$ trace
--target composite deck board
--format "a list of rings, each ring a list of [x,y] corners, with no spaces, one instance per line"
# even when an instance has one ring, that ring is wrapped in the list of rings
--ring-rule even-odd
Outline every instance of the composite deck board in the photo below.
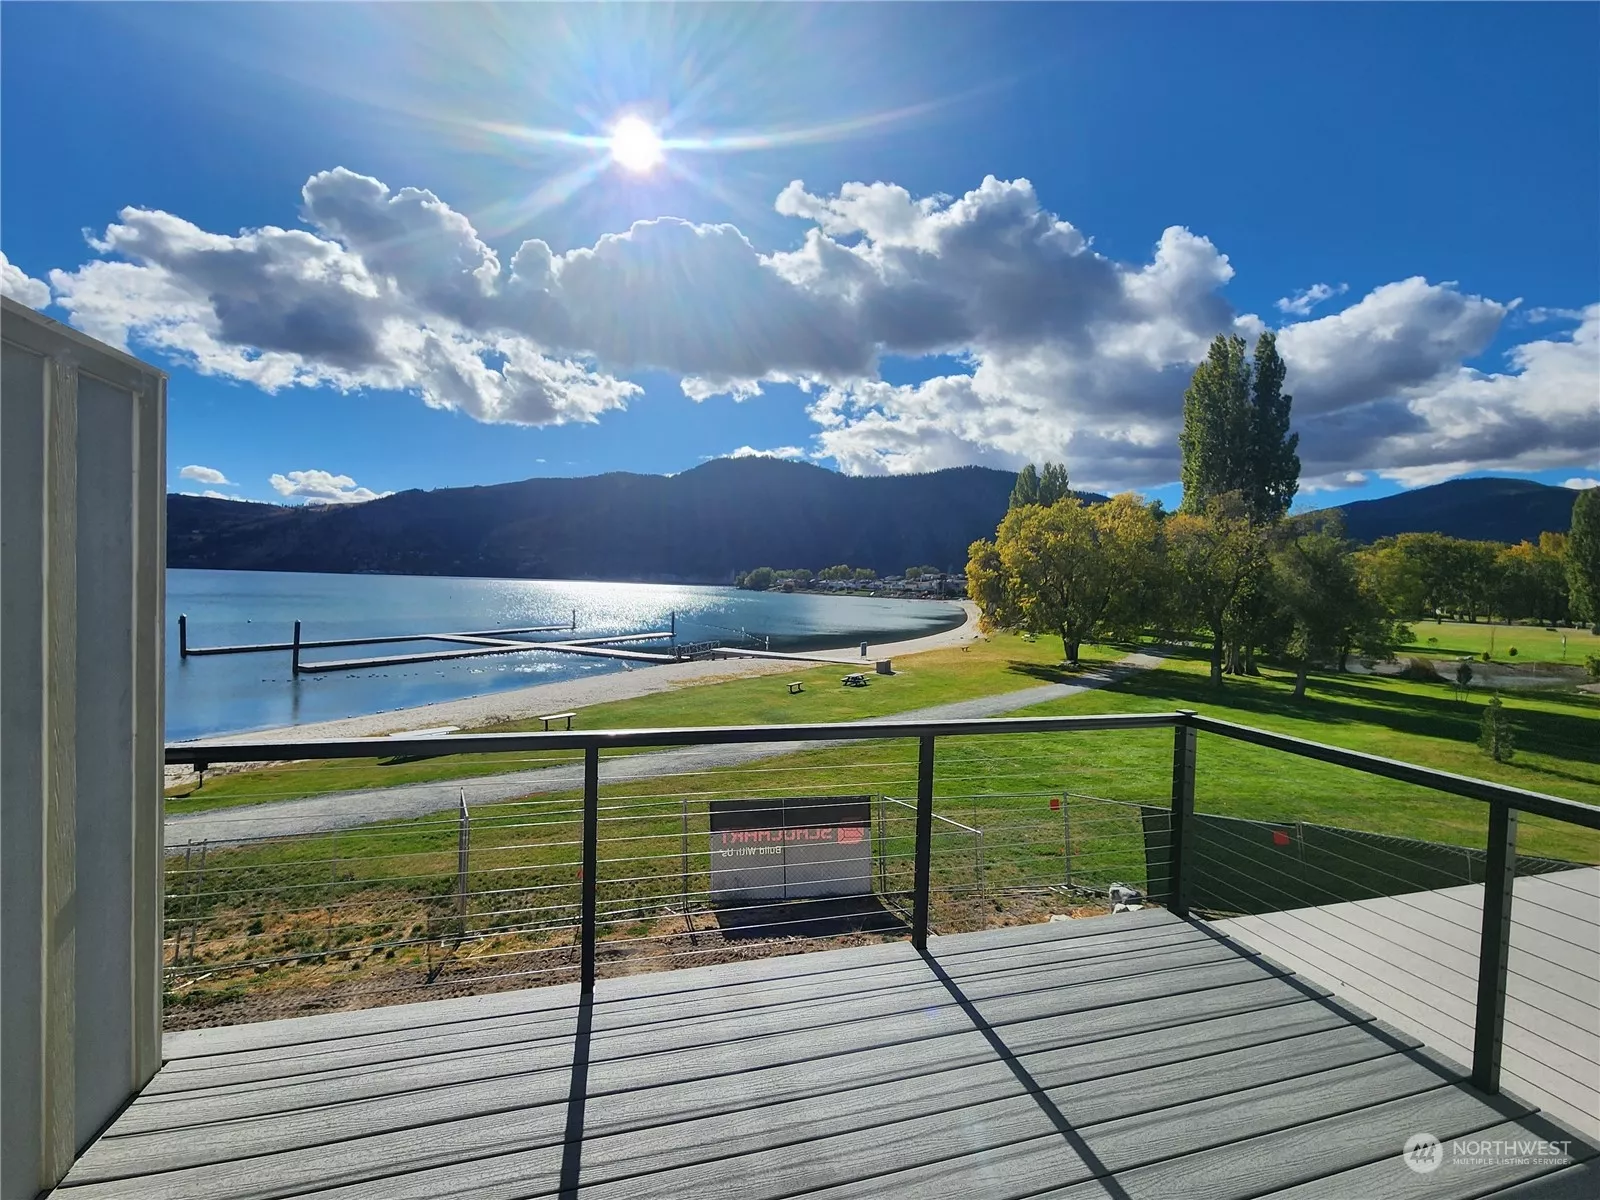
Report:
[[[1582,1162],[1488,1194],[1482,1200],[1593,1200],[1600,1192],[1600,1157],[1592,1156]]]
[[[915,958],[862,971],[858,980],[836,974],[797,981],[790,987],[768,984],[733,995],[697,996],[691,999],[652,996],[633,1001],[594,1004],[592,1030],[623,1029],[633,1035],[644,1029],[669,1026],[680,1031],[686,1022],[718,1022],[721,1036],[731,1036],[738,1017],[809,999],[823,1003],[891,991],[904,985],[927,983],[927,966]],[[577,996],[553,1013],[481,1021],[432,1036],[414,1034],[404,1039],[357,1040],[321,1045],[315,1052],[315,1069],[325,1072],[359,1066],[421,1061],[430,1056],[461,1053],[544,1037],[570,1039],[577,1009]],[[1156,930],[1121,947],[1102,938],[1002,950],[974,961],[945,963],[947,973],[960,980],[1097,960],[1131,962],[1134,955],[1189,948],[1216,958],[1215,945],[1200,931],[1186,929]],[[225,1085],[305,1076],[305,1055],[289,1056],[280,1050],[264,1059],[242,1054],[183,1060],[182,1066],[167,1072],[144,1095],[151,1097]]]
[[[1227,989],[1096,1009],[1069,1023],[1047,1016],[1005,1028],[1005,1046],[1046,1084],[1064,1060],[1081,1078],[1100,1077],[1120,1070],[1271,1042],[1287,1054],[1296,1053],[1295,1037],[1353,1027],[1349,1014],[1267,980]],[[953,1033],[849,1054],[781,1056],[766,1051],[755,1070],[734,1053],[654,1085],[622,1064],[607,1070],[589,1069],[585,1133],[602,1134],[773,1104],[773,1098],[803,1098],[995,1061],[994,1045],[971,1026]],[[78,1180],[112,1178],[160,1166],[173,1168],[340,1141],[342,1156],[358,1152],[352,1141],[404,1131],[416,1147],[437,1135],[450,1140],[452,1150],[507,1138],[507,1114],[568,1098],[569,1075],[544,1094],[498,1086],[441,1099],[426,1093],[392,1102],[346,1106],[333,1124],[322,1109],[246,1122],[230,1122],[222,1136],[197,1137],[192,1129],[101,1139],[78,1165]],[[454,1118],[441,1123],[437,1114],[447,1105]]]
[[[82,1156],[60,1191],[61,1200],[244,1198],[567,1197],[775,1200],[792,1196],[1019,1197],[1066,1189],[1071,1196],[1244,1196],[1346,1174],[1380,1196],[1400,1164],[1395,1129],[1466,1132],[1527,1122],[1529,1108],[1458,1085],[1464,1071],[1406,1034],[1207,928],[1152,911],[931,939],[927,958],[898,943],[601,981],[591,1001],[566,986],[176,1035],[158,1080]],[[1394,1193],[1466,1198],[1540,1173],[1494,1175],[1475,1190]],[[1271,1160],[1273,1145],[1294,1146],[1291,1162]]]
[[[789,1008],[765,1009],[737,1022],[688,1022],[683,1029],[656,1027],[634,1034],[623,1027],[590,1036],[589,1063],[624,1060],[634,1072],[664,1069],[658,1059],[680,1062],[689,1071],[695,1059],[749,1041],[800,1046],[803,1053],[847,1053],[905,1033],[928,1035],[967,1026],[964,1002],[997,1026],[1032,1017],[1047,1003],[1057,1012],[1077,1012],[1150,995],[1178,994],[1260,978],[1270,970],[1251,959],[1227,955],[1225,948],[1213,944],[1177,955],[1129,956],[1126,963],[1080,965],[981,979],[964,984],[959,998],[937,980],[846,1003],[834,998],[820,1005],[808,1000]],[[429,1090],[436,1103],[439,1088],[567,1071],[571,1062],[570,1037],[431,1059],[423,1064],[385,1064],[263,1085],[240,1085],[136,1100],[118,1123],[124,1133],[197,1125]]]
[[[1472,1165],[1452,1164],[1450,1143],[1442,1143],[1443,1162],[1431,1172],[1396,1171],[1391,1158],[1272,1193],[1270,1200],[1388,1200],[1435,1200],[1460,1193],[1466,1171],[1470,1171],[1473,1188],[1488,1189],[1526,1179],[1531,1167],[1513,1155]],[[1567,1131],[1536,1115],[1477,1130],[1470,1138],[1511,1141],[1531,1139],[1555,1143],[1571,1137]],[[1538,1168],[1554,1174],[1577,1162],[1593,1159],[1594,1147],[1575,1146],[1547,1159],[1541,1157]],[[1584,1200],[1591,1200],[1600,1193],[1591,1178],[1590,1191],[1584,1193]]]
[[[1471,1061],[1483,887],[1464,886],[1376,899],[1319,906],[1219,921],[1218,927],[1308,979],[1315,980],[1459,1061]],[[1502,1072],[1505,1087],[1590,1138],[1600,1137],[1600,867],[1518,878],[1514,884]]]

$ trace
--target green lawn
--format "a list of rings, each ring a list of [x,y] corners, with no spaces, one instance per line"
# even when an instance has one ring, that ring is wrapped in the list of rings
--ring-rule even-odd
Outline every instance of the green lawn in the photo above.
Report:
[[[1455,622],[1438,622],[1423,620],[1410,625],[1416,637],[1400,654],[1445,658],[1478,657],[1492,648],[1492,660],[1499,662],[1564,662],[1581,667],[1587,655],[1600,654],[1600,637],[1593,634],[1586,627],[1552,630],[1540,626]]]
[[[169,962],[187,928],[190,943],[171,1001],[176,1012],[236,1001],[291,1009],[319,988],[396,984],[437,968],[442,945],[453,936],[457,827],[449,813],[423,819],[168,860]],[[1111,880],[1146,883],[1143,835],[1130,803],[1168,803],[1172,737],[1167,729],[940,739],[935,773],[934,926],[949,930],[1035,915],[1071,901],[1036,889],[1065,882],[1102,888]],[[1519,748],[1511,764],[1495,764],[1474,747],[1483,699],[1457,700],[1447,686],[1368,676],[1314,675],[1308,696],[1295,701],[1288,673],[1272,670],[1211,688],[1203,655],[1178,652],[1162,668],[1135,674],[1116,686],[1024,710],[1020,715],[1157,711],[1188,708],[1247,724],[1600,804],[1600,696],[1548,693],[1506,700]],[[632,947],[677,947],[688,920],[671,912],[686,881],[696,921],[707,921],[706,801],[716,797],[915,796],[916,745],[902,740],[837,745],[736,767],[603,786],[599,891],[602,938],[645,939]],[[472,969],[569,970],[578,887],[579,796],[570,792],[479,810],[472,828],[470,938],[450,953],[472,956]],[[1261,820],[1302,821],[1472,847],[1484,845],[1484,804],[1203,734],[1196,771],[1198,811]],[[921,706],[936,685],[970,695],[1030,684],[1048,671],[1054,648],[1002,638],[959,659],[946,652],[865,694],[812,691],[802,712],[785,713],[785,675],[689,689],[589,711],[592,726],[833,719]],[[1519,835],[1523,854],[1600,863],[1600,834],[1528,816]],[[912,809],[885,801],[878,837],[885,859],[878,889],[892,899],[909,891]],[[356,767],[337,777],[335,765],[289,768],[254,782],[305,794],[307,783],[338,782],[422,767],[462,773],[462,762]]]
[[[839,682],[846,670],[838,666],[818,666],[793,672],[679,688],[643,697],[584,708],[575,722],[580,729],[604,729],[829,722],[863,719],[1074,679],[1077,673],[1063,670],[1060,638],[1027,639],[1007,633],[962,649],[932,651],[895,660],[895,675],[870,674],[867,688],[847,688]],[[293,765],[212,777],[197,793],[185,786],[169,792],[167,811],[177,813],[374,787],[481,776],[548,765],[575,757],[570,753],[450,756],[413,763],[374,758]],[[1084,667],[1110,664],[1127,653],[1126,647],[1082,646],[1080,656]],[[531,732],[540,729],[537,719],[489,726],[478,732]],[[789,681],[801,680],[804,691],[790,695]]]

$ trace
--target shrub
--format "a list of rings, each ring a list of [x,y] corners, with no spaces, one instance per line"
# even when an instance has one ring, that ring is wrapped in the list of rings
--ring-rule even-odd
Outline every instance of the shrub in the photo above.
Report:
[[[1443,680],[1431,661],[1423,658],[1413,657],[1406,660],[1404,665],[1398,673],[1400,677],[1408,680],[1422,682],[1442,682]]]
[[[1588,655],[1585,659],[1585,666],[1587,673],[1591,679],[1600,680],[1600,655]]]
[[[1486,651],[1481,654],[1482,661],[1487,662],[1493,661],[1489,651]]]
[[[1514,754],[1514,738],[1506,712],[1498,694],[1494,694],[1486,706],[1481,724],[1478,746],[1497,762],[1509,762]]]
[[[1516,657],[1518,652],[1516,647],[1513,646],[1508,649],[1508,656],[1514,658]]]

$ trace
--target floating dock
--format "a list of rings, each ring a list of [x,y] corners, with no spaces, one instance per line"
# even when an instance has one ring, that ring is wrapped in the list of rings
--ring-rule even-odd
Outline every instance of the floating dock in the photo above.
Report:
[[[576,609],[568,624],[459,632],[429,632],[311,640],[302,638],[302,622],[295,620],[291,640],[281,642],[189,647],[187,614],[178,615],[179,658],[270,652],[290,652],[292,675],[369,669],[502,654],[546,651],[650,663],[669,663],[683,659],[676,645],[676,613],[672,614],[671,627],[667,630],[542,641],[516,640],[523,635],[578,632]],[[451,643],[451,648],[341,660],[303,662],[300,655],[304,650],[429,642]],[[670,642],[670,651],[654,652],[631,648],[638,643]]]

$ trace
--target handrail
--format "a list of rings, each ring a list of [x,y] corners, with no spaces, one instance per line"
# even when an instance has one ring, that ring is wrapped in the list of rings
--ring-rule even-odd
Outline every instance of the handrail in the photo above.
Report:
[[[959,720],[910,721],[889,719],[831,723],[456,735],[446,738],[399,737],[188,743],[166,745],[165,763],[205,769],[210,763],[292,759],[309,760],[381,756],[437,756],[583,749],[582,991],[592,992],[595,980],[598,786],[600,751],[607,749],[916,738],[919,743],[911,939],[919,949],[925,946],[929,925],[935,746],[936,738],[1163,728],[1174,729],[1168,895],[1174,914],[1189,917],[1188,866],[1193,860],[1196,736],[1200,731],[1484,802],[1488,807],[1487,853],[1471,1081],[1485,1092],[1498,1093],[1515,874],[1518,813],[1529,813],[1600,831],[1599,807],[1179,710],[1174,712]]]
[[[1182,718],[1174,713],[917,721],[877,720],[804,724],[682,727],[534,733],[467,734],[422,739],[398,737],[232,742],[172,743],[164,747],[167,765],[287,759],[316,759],[423,754],[438,758],[446,745],[449,755],[600,748],[604,749],[793,742],[819,740],[870,740],[930,736],[971,736],[1089,730],[1170,727]]]
[[[1193,713],[1186,720],[1197,729],[1281,751],[1493,804],[1504,803],[1520,811],[1561,820],[1600,831],[1600,807],[1528,790],[1379,756],[1249,727]]]

